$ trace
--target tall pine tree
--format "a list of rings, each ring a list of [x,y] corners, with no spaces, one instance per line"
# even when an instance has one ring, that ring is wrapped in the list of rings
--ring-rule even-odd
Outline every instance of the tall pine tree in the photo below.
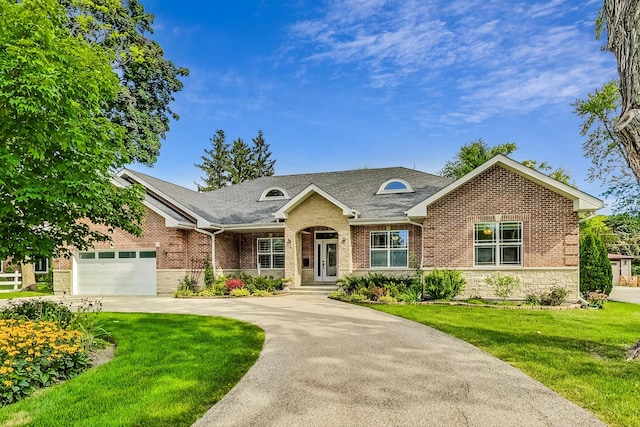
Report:
[[[205,149],[205,155],[201,156],[202,164],[195,164],[195,166],[201,169],[206,174],[201,178],[205,185],[196,184],[199,192],[215,190],[227,186],[231,181],[230,167],[231,163],[231,159],[229,149],[229,144],[226,144],[226,136],[223,130],[219,129],[210,140],[213,148],[209,150]]]
[[[261,130],[259,130],[256,138],[252,138],[253,143],[251,147],[241,138],[236,139],[231,147],[226,142],[226,137],[223,130],[217,130],[211,140],[213,146],[210,150],[205,149],[205,155],[201,156],[202,164],[194,164],[206,174],[201,179],[204,185],[196,184],[198,191],[210,191],[261,177],[274,175],[274,167],[276,160],[271,158],[272,154]]]
[[[253,153],[250,147],[246,144],[242,138],[237,138],[233,143],[230,153],[231,160],[229,166],[229,171],[231,180],[231,184],[236,184],[247,181],[253,178],[252,171],[253,161]]]
[[[253,158],[253,162],[251,174],[253,179],[265,176],[270,176],[274,175],[274,167],[276,160],[271,158],[271,153],[269,149],[269,146],[264,139],[262,130],[259,130],[256,138],[252,138],[253,145],[252,150]]]

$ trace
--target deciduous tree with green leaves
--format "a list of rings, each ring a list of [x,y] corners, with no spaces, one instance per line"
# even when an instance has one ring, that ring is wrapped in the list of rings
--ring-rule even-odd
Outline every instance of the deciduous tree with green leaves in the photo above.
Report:
[[[132,161],[150,165],[155,162],[160,149],[160,139],[164,137],[169,128],[170,118],[178,119],[178,115],[169,107],[174,94],[182,89],[183,85],[179,78],[188,75],[188,69],[175,66],[173,62],[165,58],[163,50],[160,45],[148,36],[153,33],[153,15],[149,14],[137,0],[59,0],[66,9],[68,18],[64,23],[71,33],[112,52],[111,64],[119,78],[120,88],[116,97],[105,102],[102,109],[104,113],[112,122],[123,126],[126,130],[123,141]]]
[[[68,247],[86,248],[96,241],[108,241],[108,231],[118,227],[137,235],[144,210],[141,200],[143,193],[139,187],[119,188],[111,183],[111,171],[132,161],[135,155],[127,148],[125,126],[113,121],[105,106],[115,102],[121,92],[120,80],[112,67],[114,50],[70,33],[71,20],[66,11],[57,0],[0,0],[0,140],[0,246],[0,260],[10,256],[16,261],[61,255]],[[104,226],[105,232],[89,227],[86,220]]]
[[[582,146],[585,156],[591,160],[593,166],[589,169],[588,180],[593,181],[599,181],[606,187],[603,196],[614,200],[612,205],[615,212],[636,214],[640,213],[640,186],[635,176],[630,169],[626,151],[615,131],[616,122],[620,109],[620,95],[617,80],[612,80],[593,92],[588,94],[586,100],[577,100],[574,104],[576,114],[584,120],[580,128],[580,132],[586,139]]]
[[[596,34],[598,38],[605,30],[607,34],[606,49],[614,55],[618,65],[620,104],[620,115],[614,123],[613,130],[625,155],[627,164],[635,176],[636,181],[640,182],[640,0],[604,0],[602,11],[596,26]]]
[[[507,156],[514,152],[517,148],[516,144],[512,142],[498,145],[493,147],[488,146],[482,139],[478,139],[467,144],[463,145],[453,159],[447,162],[444,167],[439,173],[442,176],[458,179],[480,166],[492,158],[499,154]],[[560,168],[554,169],[546,162],[538,162],[534,160],[526,160],[521,162],[526,166],[544,173],[561,182],[570,185],[570,178],[566,172]]]

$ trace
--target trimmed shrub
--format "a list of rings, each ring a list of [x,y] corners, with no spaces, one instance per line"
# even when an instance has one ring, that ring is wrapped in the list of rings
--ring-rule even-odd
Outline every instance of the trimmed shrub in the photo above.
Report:
[[[239,287],[235,287],[237,288],[233,288],[230,292],[230,295],[234,297],[244,297],[249,296],[252,294],[247,289]]]
[[[562,304],[565,300],[568,293],[568,289],[561,287],[552,287],[548,293],[545,293],[540,296],[540,304],[547,306],[558,306]]]
[[[258,297],[263,297],[267,296],[272,295],[272,292],[271,292],[264,290],[257,290],[251,295]]]
[[[603,309],[605,304],[608,299],[608,297],[605,293],[595,292],[590,292],[587,297],[587,299],[591,306],[597,307],[598,308]]]
[[[613,284],[613,274],[610,262],[607,255],[607,250],[603,240],[600,236],[592,232],[588,232],[581,238],[580,245],[580,290],[585,297],[590,292],[603,292],[608,295],[611,292]]]
[[[456,296],[462,292],[466,284],[466,281],[461,272],[456,270],[441,270],[435,269],[425,276],[425,292],[434,299],[441,299],[448,300]]]
[[[346,292],[340,290],[334,292],[329,295],[329,298],[339,300],[347,300],[350,298],[349,297]]]
[[[379,297],[377,301],[380,303],[389,304],[396,303],[397,301],[395,298],[389,295],[384,295],[380,297]]]
[[[356,293],[355,293],[353,294],[352,294],[348,297],[350,302],[363,302],[367,301],[367,297],[364,295]]]
[[[245,288],[245,283],[240,279],[228,279],[225,284],[227,292],[231,293],[233,290],[237,289],[241,289]],[[250,293],[248,290],[246,291]]]
[[[515,276],[503,275],[498,272],[496,272],[485,278],[485,282],[494,289],[494,294],[498,297],[504,302],[507,298],[511,296],[514,291],[520,287],[520,278]]]

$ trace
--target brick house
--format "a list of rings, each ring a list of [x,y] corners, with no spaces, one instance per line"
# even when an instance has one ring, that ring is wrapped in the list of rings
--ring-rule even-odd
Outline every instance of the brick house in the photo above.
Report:
[[[266,177],[210,192],[200,193],[130,170],[122,170],[114,179],[116,185],[142,184],[145,188],[147,213],[141,238],[119,231],[113,232],[113,243],[97,246],[91,251],[75,253],[73,258],[54,260],[54,291],[76,294],[122,294],[143,295],[174,292],[180,279],[192,268],[200,268],[205,257],[212,258],[216,275],[240,272],[290,278],[294,285],[334,282],[340,277],[376,272],[411,276],[419,266],[428,271],[433,268],[460,269],[468,280],[466,295],[492,296],[484,281],[486,276],[496,271],[519,276],[523,283],[521,290],[561,285],[571,289],[570,297],[577,298],[579,286],[578,250],[579,238],[579,217],[604,207],[600,200],[503,156],[497,156],[460,179],[455,180],[404,168],[363,169],[350,171]]]

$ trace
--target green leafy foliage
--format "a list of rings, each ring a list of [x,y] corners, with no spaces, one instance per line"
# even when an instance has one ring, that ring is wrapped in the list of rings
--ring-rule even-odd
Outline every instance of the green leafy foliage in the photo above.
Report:
[[[17,300],[9,300],[0,313],[0,319],[8,319],[55,322],[63,328],[67,328],[73,320],[73,314],[69,306],[63,302],[59,302],[48,300],[37,298],[39,299]]]
[[[592,93],[588,94],[585,100],[576,100],[574,104],[576,115],[583,119],[580,129],[580,134],[586,139],[582,146],[585,157],[591,160],[593,166],[589,169],[588,180],[593,181],[599,181],[606,187],[603,196],[613,200],[614,211],[620,213],[631,213],[637,216],[640,212],[640,187],[637,180],[630,169],[626,150],[615,131],[616,122],[621,110],[621,99],[618,80],[611,80]]]
[[[198,192],[210,191],[225,187],[230,184],[230,178],[229,171],[231,160],[229,150],[229,144],[226,144],[226,137],[224,131],[219,129],[210,140],[212,144],[212,149],[205,149],[205,155],[201,156],[202,164],[195,164],[195,166],[201,169],[205,174],[201,179],[205,185],[196,184]]]
[[[69,33],[72,19],[57,0],[27,0],[19,2],[0,0],[0,138],[0,218],[0,239],[0,259],[11,257],[16,261],[66,255],[70,246],[82,250],[97,242],[109,240],[109,231],[117,227],[137,235],[141,231],[139,225],[144,212],[142,190],[138,185],[122,189],[111,184],[111,172],[135,159],[126,147],[127,129],[113,120],[106,105],[115,103],[121,91],[119,76],[112,70],[113,50]],[[87,220],[102,227],[90,229]]]
[[[447,161],[444,167],[438,174],[457,180],[497,155],[509,156],[517,149],[517,145],[511,142],[490,147],[480,138],[470,143],[463,145],[455,156],[453,160]],[[555,169],[546,162],[540,162],[533,160],[523,160],[523,165],[546,174],[551,177],[565,184],[570,184],[570,176],[561,168]]]
[[[204,283],[206,288],[210,288],[213,286],[215,279],[214,273],[210,257],[207,257],[204,262]]]
[[[118,77],[119,89],[117,97],[105,101],[101,109],[110,121],[123,127],[126,131],[123,141],[125,150],[131,160],[148,165],[155,163],[160,147],[160,138],[164,138],[169,128],[170,118],[178,119],[178,115],[169,107],[176,93],[182,89],[183,85],[180,79],[189,75],[187,68],[178,67],[164,57],[164,52],[160,45],[152,39],[154,16],[146,12],[143,6],[136,0],[119,1],[107,0],[59,0],[66,9],[67,18],[65,25],[72,35],[82,37],[94,46],[107,50],[110,54],[110,63]]]
[[[596,291],[603,292],[607,294],[611,293],[613,276],[611,265],[608,259],[606,247],[601,237],[592,232],[587,232],[581,237],[580,246],[580,290],[585,296],[590,292]]]
[[[233,288],[229,293],[230,296],[235,297],[243,297],[250,296],[251,294],[249,290],[244,288]]]
[[[496,296],[500,298],[503,302],[512,295],[513,292],[520,287],[521,282],[519,277],[515,276],[503,275],[498,272],[496,272],[485,278],[485,282],[491,287],[492,287]]]
[[[540,304],[547,306],[558,306],[562,304],[566,299],[567,294],[568,296],[568,289],[563,287],[556,287],[551,288],[548,293],[543,293],[540,297]]]
[[[448,300],[460,294],[464,289],[466,285],[466,281],[461,272],[456,270],[446,270],[432,269],[425,277],[425,291],[431,298],[439,300]]]
[[[386,275],[379,273],[367,273],[366,275],[360,276],[347,276],[338,280],[338,283],[342,291],[349,295],[359,294],[365,296],[365,299],[376,300],[381,296],[386,295],[396,298],[410,290],[420,294],[421,290],[421,286],[415,278]]]

